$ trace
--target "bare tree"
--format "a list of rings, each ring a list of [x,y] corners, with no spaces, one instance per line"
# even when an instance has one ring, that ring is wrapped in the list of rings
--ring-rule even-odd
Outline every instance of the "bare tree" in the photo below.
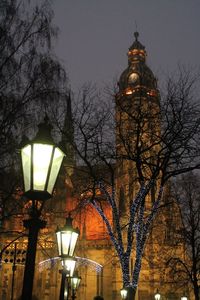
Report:
[[[37,5],[32,1],[5,0],[0,2],[0,145],[0,171],[1,183],[0,188],[1,194],[0,198],[1,206],[1,221],[11,213],[5,213],[6,207],[13,211],[14,206],[9,204],[16,192],[16,188],[21,185],[19,167],[16,150],[19,146],[23,134],[32,134],[37,124],[47,110],[50,112],[54,110],[51,108],[64,99],[67,91],[67,84],[65,71],[57,60],[51,49],[52,40],[56,38],[57,30],[52,24],[53,13],[48,1],[42,1]],[[4,179],[9,177],[9,181]]]
[[[125,95],[123,99],[115,98],[115,112],[111,103],[110,108],[108,102],[99,97],[97,102],[92,102],[94,94],[90,89],[84,89],[81,104],[79,100],[78,112],[74,120],[75,138],[72,142],[79,159],[79,164],[84,163],[84,172],[88,172],[88,176],[84,176],[86,184],[84,188],[85,204],[90,203],[97,211],[104,222],[120,262],[124,286],[128,289],[128,299],[134,299],[138,283],[144,250],[152,222],[161,203],[164,189],[170,178],[200,167],[199,154],[199,131],[200,125],[199,112],[200,108],[194,91],[198,78],[193,76],[188,72],[180,71],[179,76],[175,80],[169,79],[167,83],[166,93],[162,95],[161,100],[151,95],[145,101],[141,92],[138,93],[136,101],[130,105],[129,96]],[[113,222],[109,221],[101,203],[102,198],[107,200],[112,211]],[[134,250],[135,256],[133,269],[130,269],[130,260]],[[127,171],[130,177],[127,182]]]
[[[184,241],[185,249],[185,256],[181,258],[175,254],[170,257],[167,263],[171,270],[170,271],[173,276],[174,282],[182,282],[183,286],[189,282],[192,288],[194,294],[195,300],[200,300],[200,288],[199,284],[200,268],[200,201],[199,196],[200,192],[199,183],[200,179],[199,176],[192,173],[189,174],[185,175],[180,179],[179,179],[174,188],[174,195],[180,207],[182,218],[183,225],[179,233],[180,240]]]

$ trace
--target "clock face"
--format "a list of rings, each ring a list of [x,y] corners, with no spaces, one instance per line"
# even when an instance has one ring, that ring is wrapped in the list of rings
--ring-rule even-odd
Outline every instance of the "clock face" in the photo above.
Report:
[[[136,73],[131,73],[128,79],[128,82],[131,84],[136,83],[139,78],[139,75]]]

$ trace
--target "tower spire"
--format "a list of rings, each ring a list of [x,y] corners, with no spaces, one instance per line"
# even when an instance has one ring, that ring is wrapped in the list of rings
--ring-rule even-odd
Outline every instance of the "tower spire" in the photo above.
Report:
[[[136,31],[135,33],[134,31],[135,40],[138,41],[139,34],[140,33]]]
[[[139,35],[139,32],[137,31],[135,31],[134,34],[135,39],[133,43],[129,49],[129,51],[135,50],[139,50],[144,51],[145,55],[146,54],[145,47],[146,46],[144,46],[140,43],[138,39]]]
[[[71,94],[70,91],[66,98],[67,105],[65,119],[64,123],[64,127],[62,139],[66,141],[67,140],[69,140],[69,138],[73,139],[74,130],[73,127],[72,109],[71,106]]]
[[[73,145],[74,143],[74,132],[73,119],[72,112],[71,97],[71,93],[69,93],[66,98],[67,107],[66,108],[66,113],[64,122],[64,126],[62,136],[62,142],[64,149],[65,147],[66,155],[64,163],[66,172],[70,177],[72,175],[73,171],[73,167],[75,164],[75,157]]]

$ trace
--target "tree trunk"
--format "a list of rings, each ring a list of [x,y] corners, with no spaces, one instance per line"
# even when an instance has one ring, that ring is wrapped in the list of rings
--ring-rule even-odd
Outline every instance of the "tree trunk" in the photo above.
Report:
[[[198,284],[194,284],[194,290],[195,300],[200,300],[199,289]]]

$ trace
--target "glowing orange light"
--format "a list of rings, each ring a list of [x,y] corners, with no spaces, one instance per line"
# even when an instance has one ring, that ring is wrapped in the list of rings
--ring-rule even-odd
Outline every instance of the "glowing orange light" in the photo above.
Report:
[[[133,93],[132,89],[130,89],[128,88],[125,93],[127,94],[125,95],[131,95]]]
[[[144,50],[132,49],[134,50],[129,50],[128,53],[128,55],[134,55],[132,56],[136,55],[145,56],[145,51]]]
[[[147,94],[153,97],[157,96],[157,92],[154,90],[149,91],[151,92],[147,92]]]

